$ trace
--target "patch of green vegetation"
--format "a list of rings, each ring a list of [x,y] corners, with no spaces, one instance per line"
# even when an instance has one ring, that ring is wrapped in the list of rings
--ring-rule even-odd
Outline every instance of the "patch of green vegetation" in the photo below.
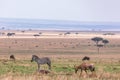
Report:
[[[70,67],[57,67],[53,69],[57,72],[70,72],[74,71],[74,69]]]
[[[35,71],[35,67],[29,67],[31,66],[25,67],[27,66],[21,66],[17,65],[12,67],[12,72],[15,73],[26,74],[30,74],[34,72]]]
[[[0,64],[0,68],[1,70],[0,71],[0,75],[5,74],[10,72],[15,73],[25,74],[29,74],[33,73],[36,69],[36,67],[35,66],[31,66],[29,63],[26,67],[26,63],[28,62],[24,61],[20,62],[21,61],[11,62],[13,61],[9,61],[5,62],[1,62]]]
[[[72,64],[61,62],[57,63],[56,63],[51,66],[53,66],[52,69],[56,72],[74,72],[74,70],[72,66],[70,65]]]
[[[120,72],[120,66],[114,65],[108,65],[104,67],[104,70],[105,72],[116,73]]]
[[[8,60],[4,61],[4,60],[2,61],[1,59],[0,64],[0,75],[6,74],[10,72],[11,73],[17,75],[15,74],[26,75],[33,74],[35,71],[36,73],[36,71],[38,67],[37,68],[37,64],[36,62],[32,62],[31,64],[30,60],[18,60],[14,62],[15,61],[10,61]],[[55,58],[57,59],[53,59],[52,62],[52,72],[56,72],[58,74],[62,74],[60,73],[66,74],[70,74],[74,73],[74,65],[81,65],[79,64],[83,62],[79,59],[74,59],[60,58],[61,59]],[[99,70],[106,72],[113,73],[120,73],[120,67],[119,63],[112,63],[114,64],[109,63],[100,61],[102,62],[98,63],[96,61],[95,68],[96,66],[96,71],[100,71]],[[47,64],[45,65],[41,65],[41,67],[39,68],[43,69],[47,69],[48,71],[48,66]]]
[[[7,70],[4,66],[4,68],[0,66],[1,70],[0,71],[0,75],[5,74],[8,72],[8,68]]]

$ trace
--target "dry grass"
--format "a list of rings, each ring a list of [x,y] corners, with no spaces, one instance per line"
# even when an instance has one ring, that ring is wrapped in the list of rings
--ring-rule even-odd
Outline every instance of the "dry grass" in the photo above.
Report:
[[[80,77],[80,72],[79,70],[77,74],[74,73],[74,65],[80,65],[78,64],[82,63],[81,58],[77,57],[71,57],[71,59],[68,55],[68,57],[60,57],[62,58],[57,57],[51,58],[52,62],[52,69],[51,73],[47,74],[43,74],[36,72],[37,68],[37,64],[33,62],[32,64],[30,61],[31,60],[17,60],[15,63],[11,61],[6,61],[4,65],[2,62],[1,66],[8,65],[4,67],[6,67],[6,68],[10,66],[9,65],[13,64],[13,66],[9,68],[8,72],[4,73],[6,74],[1,75],[0,80],[17,80],[15,79],[20,80],[119,80],[120,78],[120,68],[119,63],[120,65],[119,59],[114,60],[108,59],[103,59],[103,60],[100,58],[95,59],[95,58],[89,62],[93,62],[94,63],[96,68],[96,72],[92,75],[92,73],[90,72],[87,73],[90,75],[86,75],[85,71]],[[47,65],[42,65],[41,69],[48,69]],[[24,71],[28,71],[26,70],[32,70],[30,74],[28,73],[29,71],[28,72],[24,72]],[[24,68],[19,70],[19,69],[20,65],[21,67],[24,66],[22,67]],[[2,71],[2,69],[4,70],[5,68],[1,68]],[[12,71],[14,67],[14,69],[16,70]],[[21,70],[25,70],[22,72],[23,71],[19,71]],[[98,55],[94,55],[94,57],[96,56]],[[110,57],[112,56],[107,55]],[[0,63],[2,61],[1,59]],[[29,68],[31,69],[28,69]]]
[[[94,41],[93,43],[90,39],[84,38],[41,38],[35,38],[25,39],[19,38],[21,39],[13,38],[1,38],[0,41],[0,58],[1,56],[0,62],[0,66],[5,66],[6,64],[10,64],[5,67],[7,67],[12,64],[19,66],[30,67],[34,64],[33,68],[35,68],[31,74],[24,73],[22,74],[15,72],[12,71],[12,67],[11,66],[11,71],[4,73],[6,74],[1,74],[0,80],[119,80],[120,78],[120,54],[119,55],[120,49],[120,42],[119,44],[120,39],[119,38],[115,39],[114,38],[108,39],[110,42],[107,46],[100,49],[100,54],[97,54],[97,50],[95,46],[94,45]],[[37,66],[36,63],[33,63],[29,62],[31,59],[31,55],[32,55],[35,54],[39,56],[39,57],[43,57],[46,56],[51,58],[53,64],[52,65],[52,69],[53,69],[51,73],[46,75],[40,74],[41,73],[36,73]],[[92,74],[87,75],[84,73],[83,72],[83,76],[79,76],[79,73],[77,74],[74,73],[74,69],[73,68],[75,64],[78,65],[81,63],[81,59],[85,56],[87,56],[91,57],[91,62],[93,62],[96,66],[96,73],[97,77],[94,76],[96,75],[90,75]],[[16,63],[9,61],[9,56],[12,54],[14,54],[17,60]],[[45,65],[45,69],[47,69],[46,67]],[[4,69],[3,67],[1,70]]]

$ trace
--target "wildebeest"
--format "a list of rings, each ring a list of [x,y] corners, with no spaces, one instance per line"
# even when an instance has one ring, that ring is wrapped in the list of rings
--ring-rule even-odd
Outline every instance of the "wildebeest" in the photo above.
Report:
[[[15,61],[15,56],[14,55],[10,55],[10,59]]]
[[[81,70],[80,76],[84,70],[85,71],[87,75],[87,70],[90,70],[91,72],[95,71],[95,69],[94,64],[90,63],[83,62],[83,63],[78,66],[74,66],[75,70],[75,72],[76,74],[79,69]]]
[[[47,64],[48,65],[50,70],[51,70],[51,60],[47,57],[39,58],[38,56],[34,55],[32,55],[32,59],[31,62],[33,62],[33,61],[37,62],[38,66],[38,72],[40,69],[40,65],[45,64]]]
[[[89,61],[90,59],[90,57],[86,56],[84,57],[83,57],[82,61],[87,60]]]

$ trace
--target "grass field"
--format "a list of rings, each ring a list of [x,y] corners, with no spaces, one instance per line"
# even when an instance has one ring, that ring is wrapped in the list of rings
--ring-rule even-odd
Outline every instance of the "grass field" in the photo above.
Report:
[[[119,44],[120,39],[119,38],[115,39],[107,39],[111,42],[105,47],[100,48],[100,54],[97,54],[97,49],[94,42],[89,39],[83,38],[65,38],[67,39],[61,38],[60,39],[56,38],[44,39],[45,38],[39,39],[40,38],[27,39],[5,38],[1,38],[0,41],[0,58],[1,56],[0,63],[0,80],[119,80],[120,78],[120,53],[119,55],[120,49],[120,42]],[[50,58],[52,61],[52,69],[49,74],[45,75],[37,72],[37,64],[34,62],[31,63],[30,61],[33,54],[35,54],[39,56],[40,57],[50,57]],[[81,59],[85,56],[89,56],[91,58],[90,62],[94,63],[96,68],[96,70],[95,74],[97,75],[96,77],[91,75],[91,73],[90,71],[88,76],[84,72],[81,77],[80,75],[79,77],[80,71],[76,74],[74,72],[74,65],[79,65],[83,62],[82,61]],[[16,60],[15,62],[10,60],[9,57],[12,54],[14,54],[16,58]],[[48,70],[48,66],[47,65],[43,65],[42,64],[41,69],[45,69]]]
[[[10,60],[2,60],[0,61],[0,65],[1,71],[0,69],[1,80],[17,80],[15,79],[22,80],[79,80],[83,79],[83,80],[87,79],[90,80],[90,79],[94,80],[98,79],[97,80],[101,79],[106,80],[106,79],[113,80],[119,80],[120,78],[120,64],[119,60],[116,60],[116,62],[113,58],[113,60],[108,59],[106,60],[99,59],[94,60],[90,61],[95,64],[96,69],[96,73],[97,77],[91,76],[91,72],[89,72],[89,76],[84,73],[83,74],[82,76],[79,76],[80,72],[79,70],[77,74],[74,73],[74,65],[78,65],[83,62],[78,58],[77,57],[75,58],[52,58],[52,68],[51,73],[47,74],[45,74],[37,73],[37,64],[35,62],[31,63],[30,60],[18,60],[14,62]],[[48,70],[48,66],[46,65],[42,65],[41,68],[42,69]],[[111,61],[106,61],[109,60]]]

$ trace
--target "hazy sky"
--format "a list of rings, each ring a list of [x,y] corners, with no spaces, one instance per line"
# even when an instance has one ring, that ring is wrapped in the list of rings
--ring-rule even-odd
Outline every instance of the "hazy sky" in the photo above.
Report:
[[[62,20],[68,20],[85,21],[105,21],[120,22],[120,0],[0,0],[0,17],[5,18],[22,18],[39,19],[45,19]]]

